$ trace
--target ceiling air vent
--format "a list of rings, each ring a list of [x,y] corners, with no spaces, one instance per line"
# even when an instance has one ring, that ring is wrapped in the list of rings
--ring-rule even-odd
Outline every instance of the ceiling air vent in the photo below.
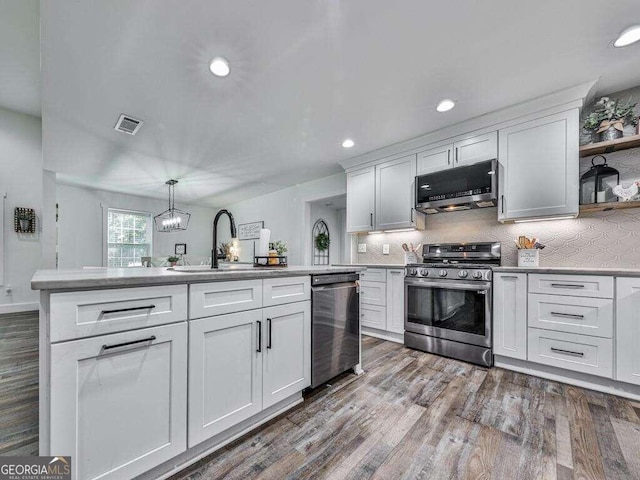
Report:
[[[143,122],[128,115],[122,114],[119,118],[114,128],[115,130],[131,135],[135,135],[143,124]]]

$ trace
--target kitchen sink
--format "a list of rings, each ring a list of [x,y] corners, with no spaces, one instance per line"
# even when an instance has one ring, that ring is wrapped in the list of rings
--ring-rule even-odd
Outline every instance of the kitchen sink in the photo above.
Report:
[[[210,273],[215,270],[208,265],[191,265],[189,266],[181,266],[169,267],[168,270],[177,272],[190,273]],[[255,268],[252,264],[220,264],[218,270],[250,270]]]

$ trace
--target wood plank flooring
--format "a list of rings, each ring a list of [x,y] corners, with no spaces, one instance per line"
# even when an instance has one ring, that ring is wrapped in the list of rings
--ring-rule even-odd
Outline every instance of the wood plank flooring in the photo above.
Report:
[[[640,479],[640,403],[496,368],[488,369],[408,349],[396,344],[364,336],[363,345],[363,363],[366,373],[360,377],[345,374],[329,388],[316,389],[302,404],[175,476],[171,480],[222,479],[450,479],[598,479]]]
[[[0,456],[38,455],[38,315],[38,311],[0,315]]]

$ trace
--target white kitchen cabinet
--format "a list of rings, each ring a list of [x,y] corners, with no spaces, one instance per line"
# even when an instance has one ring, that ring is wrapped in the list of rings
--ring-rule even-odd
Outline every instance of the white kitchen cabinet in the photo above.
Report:
[[[377,305],[361,303],[360,308],[361,323],[362,327],[374,328],[378,330],[386,330],[386,305]]]
[[[578,212],[579,172],[579,111],[578,108],[522,123],[499,131],[499,184],[498,217],[499,221],[562,216],[576,216]]]
[[[638,351],[640,347],[640,278],[616,278],[616,285],[616,376],[617,380],[640,385],[640,355]]]
[[[375,214],[375,167],[371,166],[366,168],[347,173],[347,206],[346,210],[347,232],[352,233],[370,231],[374,230]]]
[[[263,321],[261,309],[218,316],[191,321],[189,325],[189,410],[188,419],[189,433],[188,444],[192,447],[213,436],[260,412],[262,408],[262,352],[265,345],[261,330]]]
[[[262,310],[263,322],[263,408],[267,408],[284,399],[302,390],[311,384],[311,314],[310,301],[300,302],[266,308]]]
[[[224,314],[259,308],[263,307],[263,280],[245,280],[241,281],[211,282],[191,284],[189,288],[189,318],[192,319]]]
[[[415,226],[415,220],[418,214],[414,210],[414,185],[416,173],[416,155],[411,155],[393,160],[376,165],[375,170],[376,183],[375,230],[386,230],[402,228],[409,228]]]
[[[417,154],[417,175],[421,175],[444,170],[452,166],[452,158],[453,144],[447,144],[426,150]]]
[[[272,278],[263,280],[263,306],[265,307],[310,300],[311,296],[311,280],[309,276],[298,276],[296,277]]]
[[[71,455],[74,461],[73,470],[74,479],[130,479],[186,451],[187,429],[187,323],[174,324],[59,343],[51,346],[50,397],[50,453],[58,455]]]
[[[480,162],[496,159],[498,156],[498,146],[497,133],[496,131],[485,134],[476,136],[455,142],[453,146],[453,156],[454,160],[453,164],[455,167],[474,164]]]
[[[386,279],[382,282],[360,281],[360,299],[362,303],[373,305],[384,306],[386,305],[387,295],[386,289],[387,289]]]
[[[386,305],[387,312],[386,316],[387,330],[393,332],[403,334],[404,332],[404,269],[387,269],[386,296],[387,294]]]
[[[493,281],[493,306],[494,312],[493,331],[493,349],[495,354],[518,359],[527,360],[527,273],[495,273]]]

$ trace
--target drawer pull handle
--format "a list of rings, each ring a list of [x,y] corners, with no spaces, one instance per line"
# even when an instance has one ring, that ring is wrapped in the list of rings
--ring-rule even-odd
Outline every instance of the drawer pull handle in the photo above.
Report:
[[[110,350],[118,348],[123,347],[129,346],[141,343],[150,342],[156,340],[156,336],[152,335],[152,336],[143,339],[126,342],[121,343],[112,345],[106,345],[106,344],[102,346],[102,351]]]
[[[560,312],[551,312],[550,311],[551,315],[563,317],[576,318],[583,319],[584,317],[584,315],[580,314],[572,314]]]
[[[266,348],[271,350],[272,346],[272,320],[271,318],[267,318],[267,323],[268,333],[267,344]]]
[[[119,309],[107,310],[102,310],[102,315],[109,314],[126,312],[140,310],[150,310],[155,308],[155,305],[145,305],[147,306],[132,307]]]
[[[259,321],[258,319],[257,323],[258,327],[257,326],[258,334],[258,343],[257,352],[260,353],[262,352],[262,321]]]
[[[550,347],[551,351],[558,353],[576,356],[581,357],[585,356],[583,352],[578,352],[561,349],[556,348],[554,347]]]
[[[553,283],[552,282],[551,287],[558,288],[581,289],[586,287],[584,286],[586,285],[576,284],[567,284]]]

